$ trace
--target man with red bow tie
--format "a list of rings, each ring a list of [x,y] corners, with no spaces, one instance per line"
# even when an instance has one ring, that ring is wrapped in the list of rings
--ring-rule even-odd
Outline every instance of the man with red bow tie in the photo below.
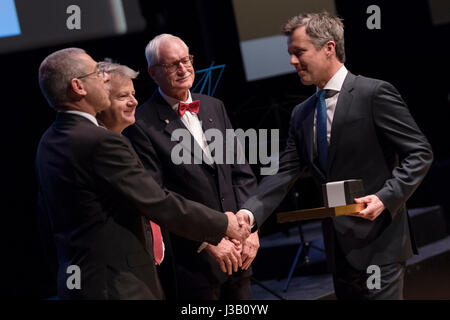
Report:
[[[225,161],[216,161],[208,146],[205,131],[209,129],[218,129],[225,135],[225,131],[232,128],[224,106],[220,100],[202,94],[191,94],[190,90],[194,81],[193,56],[189,54],[188,46],[179,38],[168,34],[161,34],[150,41],[145,50],[149,74],[159,87],[150,99],[136,110],[136,123],[125,130],[124,134],[130,139],[134,147],[147,169],[161,186],[214,209],[222,211],[237,211],[249,194],[256,186],[256,180],[249,164],[224,164]],[[216,246],[210,244],[191,241],[174,235],[163,234],[164,243],[168,253],[160,267],[160,271],[168,298],[208,300],[213,299],[251,299],[250,277],[251,273],[250,265],[254,258],[259,247],[258,234],[254,233],[243,243],[239,243],[234,240],[224,239]],[[202,150],[202,162],[192,161],[188,163],[175,164],[172,160],[172,150],[180,141],[172,141],[172,133],[177,129],[184,129],[191,138],[189,151],[194,157],[194,150]],[[171,276],[170,268],[175,272],[175,277]],[[175,286],[171,283],[175,278]],[[193,227],[186,224],[186,228]]]

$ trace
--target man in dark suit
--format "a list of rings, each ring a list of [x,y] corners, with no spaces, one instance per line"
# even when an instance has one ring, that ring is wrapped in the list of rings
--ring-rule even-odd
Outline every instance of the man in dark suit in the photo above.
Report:
[[[413,242],[405,203],[423,179],[432,161],[431,147],[413,119],[404,102],[395,88],[387,82],[354,75],[345,68],[344,34],[342,22],[338,18],[326,13],[314,14],[301,14],[290,19],[284,27],[284,32],[288,37],[288,52],[303,84],[317,86],[318,92],[294,108],[292,114],[287,145],[280,158],[278,174],[264,178],[255,193],[243,206],[238,215],[246,216],[259,227],[279,204],[294,181],[305,171],[313,175],[319,185],[328,182],[362,178],[367,196],[354,200],[358,203],[364,203],[367,207],[355,216],[343,216],[322,221],[327,258],[333,275],[336,296],[340,299],[402,299],[405,262],[416,250]],[[381,274],[381,288],[369,289],[366,283],[369,275],[367,269],[371,265],[379,266]]]
[[[154,38],[147,46],[146,53],[149,75],[160,86],[150,99],[136,110],[136,124],[129,127],[123,133],[129,138],[147,170],[162,187],[180,194],[187,198],[201,203],[215,210],[237,210],[256,186],[256,180],[248,164],[238,164],[236,160],[231,165],[217,160],[218,153],[212,154],[204,134],[211,129],[219,130],[225,144],[218,146],[226,148],[225,143],[226,129],[232,129],[224,105],[220,100],[204,95],[189,93],[194,80],[193,57],[189,54],[188,47],[180,38],[164,33]],[[186,239],[173,234],[170,235],[174,261],[178,299],[251,299],[250,277],[251,273],[250,265],[256,255],[260,243],[256,231],[242,244],[235,243],[229,239],[223,239],[219,244],[203,243]],[[182,129],[188,141],[182,141],[187,148],[183,152],[188,155],[190,160],[185,162],[173,161],[174,151],[179,142],[173,136]],[[169,265],[162,263],[162,272],[171,275],[167,270]],[[189,104],[194,100],[192,110]],[[195,156],[195,150],[201,150]],[[237,149],[230,149],[233,154]]]
[[[141,240],[142,230],[141,215],[178,234],[196,240],[217,243],[226,235],[243,241],[249,234],[249,230],[239,226],[233,213],[224,214],[183,198],[176,194],[163,191],[143,167],[126,138],[98,125],[94,115],[110,107],[108,86],[109,75],[99,70],[96,62],[81,49],[70,48],[55,52],[44,59],[39,69],[39,83],[42,91],[51,106],[58,111],[56,120],[42,137],[38,147],[36,162],[40,210],[49,223],[57,253],[58,265],[58,297],[65,299],[162,299],[164,295],[157,276],[152,252],[147,251]],[[130,211],[122,211],[122,207],[129,207]]]

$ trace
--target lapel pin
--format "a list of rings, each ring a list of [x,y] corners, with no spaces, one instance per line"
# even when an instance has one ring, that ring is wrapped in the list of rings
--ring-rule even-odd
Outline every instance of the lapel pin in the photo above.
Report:
[[[165,119],[165,123],[168,124],[169,124],[170,121],[167,119]]]
[[[211,124],[213,122],[212,118],[210,118],[208,119]]]

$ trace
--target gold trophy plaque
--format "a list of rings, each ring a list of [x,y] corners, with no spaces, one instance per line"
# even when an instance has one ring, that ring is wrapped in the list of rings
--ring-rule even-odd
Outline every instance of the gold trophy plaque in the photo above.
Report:
[[[316,219],[321,219],[331,217],[335,217],[344,215],[348,215],[360,212],[365,208],[365,204],[352,204],[348,205],[340,206],[330,208],[324,207],[310,209],[291,211],[277,213],[277,222],[280,223],[292,222],[305,220]]]

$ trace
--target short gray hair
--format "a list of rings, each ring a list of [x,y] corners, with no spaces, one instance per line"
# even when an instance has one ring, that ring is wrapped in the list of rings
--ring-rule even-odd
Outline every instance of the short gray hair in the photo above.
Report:
[[[159,50],[161,43],[169,40],[173,40],[175,39],[179,40],[188,51],[189,51],[189,49],[185,42],[180,38],[176,36],[169,34],[160,34],[151,40],[147,45],[145,49],[145,54],[147,61],[148,67],[152,66],[158,63],[159,63]]]
[[[77,48],[67,48],[55,52],[46,57],[42,62],[39,69],[39,85],[42,92],[51,107],[56,108],[70,101],[67,91],[71,80],[84,73],[86,67],[84,63],[79,59],[79,55],[87,53],[83,49]]]
[[[341,19],[327,12],[322,12],[320,13],[302,13],[289,19],[286,24],[283,25],[282,29],[282,33],[288,36],[290,36],[297,28],[305,26],[306,34],[310,37],[313,44],[317,50],[321,49],[328,41],[334,41],[336,45],[335,49],[337,58],[340,62],[345,63],[344,29],[344,27]]]
[[[139,74],[140,73],[136,71],[128,67],[128,66],[115,63],[111,60],[111,59],[107,58],[103,61],[99,62],[98,66],[99,70],[107,73],[111,75],[115,74],[132,79],[135,79]]]

